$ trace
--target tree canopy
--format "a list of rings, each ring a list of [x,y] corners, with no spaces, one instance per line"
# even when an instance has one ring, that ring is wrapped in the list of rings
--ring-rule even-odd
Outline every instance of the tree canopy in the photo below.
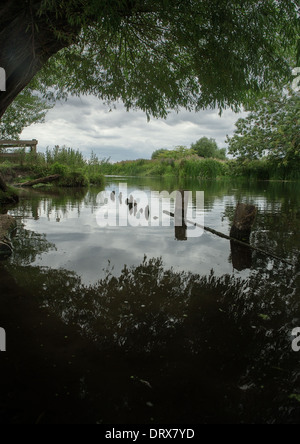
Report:
[[[5,68],[7,75],[7,90],[0,95],[0,118],[9,105],[39,71],[41,88],[45,94],[61,97],[70,94],[93,94],[103,100],[111,101],[122,100],[128,108],[140,108],[150,115],[165,117],[168,110],[183,107],[197,110],[208,107],[237,107],[242,103],[246,103],[260,90],[291,77],[291,69],[295,61],[299,26],[296,0],[90,0],[25,0],[21,4],[15,0],[2,0],[0,7],[0,66]]]
[[[191,149],[200,157],[207,158],[214,158],[222,160],[226,160],[226,149],[219,149],[215,139],[204,137],[200,139],[195,143],[191,145]]]
[[[194,156],[196,154],[195,151],[191,150],[184,146],[177,146],[172,150],[164,149],[160,149],[153,152],[152,156],[152,160],[159,159],[170,159],[177,160],[185,158],[190,156]]]
[[[279,166],[299,168],[300,164],[300,94],[290,89],[276,90],[259,100],[256,104],[251,107],[249,115],[244,119],[239,119],[236,124],[236,130],[233,138],[228,138],[229,148],[229,153],[243,160],[248,159],[252,160],[259,159],[266,157],[270,160],[276,162]]]

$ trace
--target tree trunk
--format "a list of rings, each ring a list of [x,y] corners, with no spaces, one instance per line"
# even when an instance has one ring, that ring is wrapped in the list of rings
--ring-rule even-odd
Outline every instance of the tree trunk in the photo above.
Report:
[[[60,50],[70,45],[79,33],[80,29],[70,26],[66,17],[51,17],[51,12],[46,15],[37,15],[42,1],[40,0],[31,0],[27,2],[20,2],[16,0],[1,0],[0,9],[0,67],[4,68],[6,73],[6,92],[0,92],[0,119],[7,108],[17,96],[30,82],[52,55],[56,54]],[[65,38],[58,38],[56,31],[61,31],[64,33]],[[55,24],[55,31],[51,25],[51,22]]]

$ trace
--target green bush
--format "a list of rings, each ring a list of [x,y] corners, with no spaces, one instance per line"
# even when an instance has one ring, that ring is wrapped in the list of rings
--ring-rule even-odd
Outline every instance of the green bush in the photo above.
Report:
[[[89,185],[89,181],[86,175],[81,171],[70,171],[59,181],[58,185],[64,187],[77,188],[82,187],[86,187]]]
[[[98,173],[93,173],[89,175],[89,181],[91,185],[102,186],[104,185],[104,176],[102,174]]]
[[[58,174],[62,176],[66,176],[70,170],[68,166],[60,164],[60,163],[57,162],[51,166],[50,170],[52,174]]]

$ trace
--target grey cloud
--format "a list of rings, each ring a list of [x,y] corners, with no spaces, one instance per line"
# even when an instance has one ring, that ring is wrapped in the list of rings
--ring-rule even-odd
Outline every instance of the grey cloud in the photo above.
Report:
[[[234,124],[241,115],[235,114],[229,110],[224,112],[222,117],[218,117],[218,111],[206,110],[196,113],[182,110],[178,113],[172,112],[166,120],[162,119],[153,119],[148,123],[145,114],[140,111],[126,111],[122,103],[116,104],[116,108],[110,112],[110,107],[104,104],[96,98],[88,96],[80,98],[72,97],[66,102],[59,103],[47,114],[45,123],[31,126],[23,131],[22,138],[36,138],[39,142],[38,149],[43,152],[47,146],[62,145],[70,146],[81,150],[88,156],[92,150],[100,157],[106,157],[111,156],[114,161],[127,160],[143,157],[150,158],[153,151],[160,148],[167,148],[171,149],[178,145],[189,146],[203,136],[215,138],[220,147],[224,147],[227,134],[232,134],[234,130]]]

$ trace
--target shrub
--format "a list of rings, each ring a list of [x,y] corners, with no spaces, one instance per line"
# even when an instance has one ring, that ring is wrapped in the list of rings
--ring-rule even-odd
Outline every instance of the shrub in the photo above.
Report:
[[[89,181],[86,175],[81,171],[69,171],[59,182],[59,186],[66,187],[74,187],[72,188],[86,187],[89,185]]]
[[[92,173],[94,174],[90,174],[89,179],[90,184],[92,185],[103,186],[104,184],[104,176],[102,174],[98,173]]]
[[[57,162],[51,166],[50,170],[52,174],[58,174],[62,176],[66,176],[68,174],[69,170],[68,166],[60,164],[60,163]]]

